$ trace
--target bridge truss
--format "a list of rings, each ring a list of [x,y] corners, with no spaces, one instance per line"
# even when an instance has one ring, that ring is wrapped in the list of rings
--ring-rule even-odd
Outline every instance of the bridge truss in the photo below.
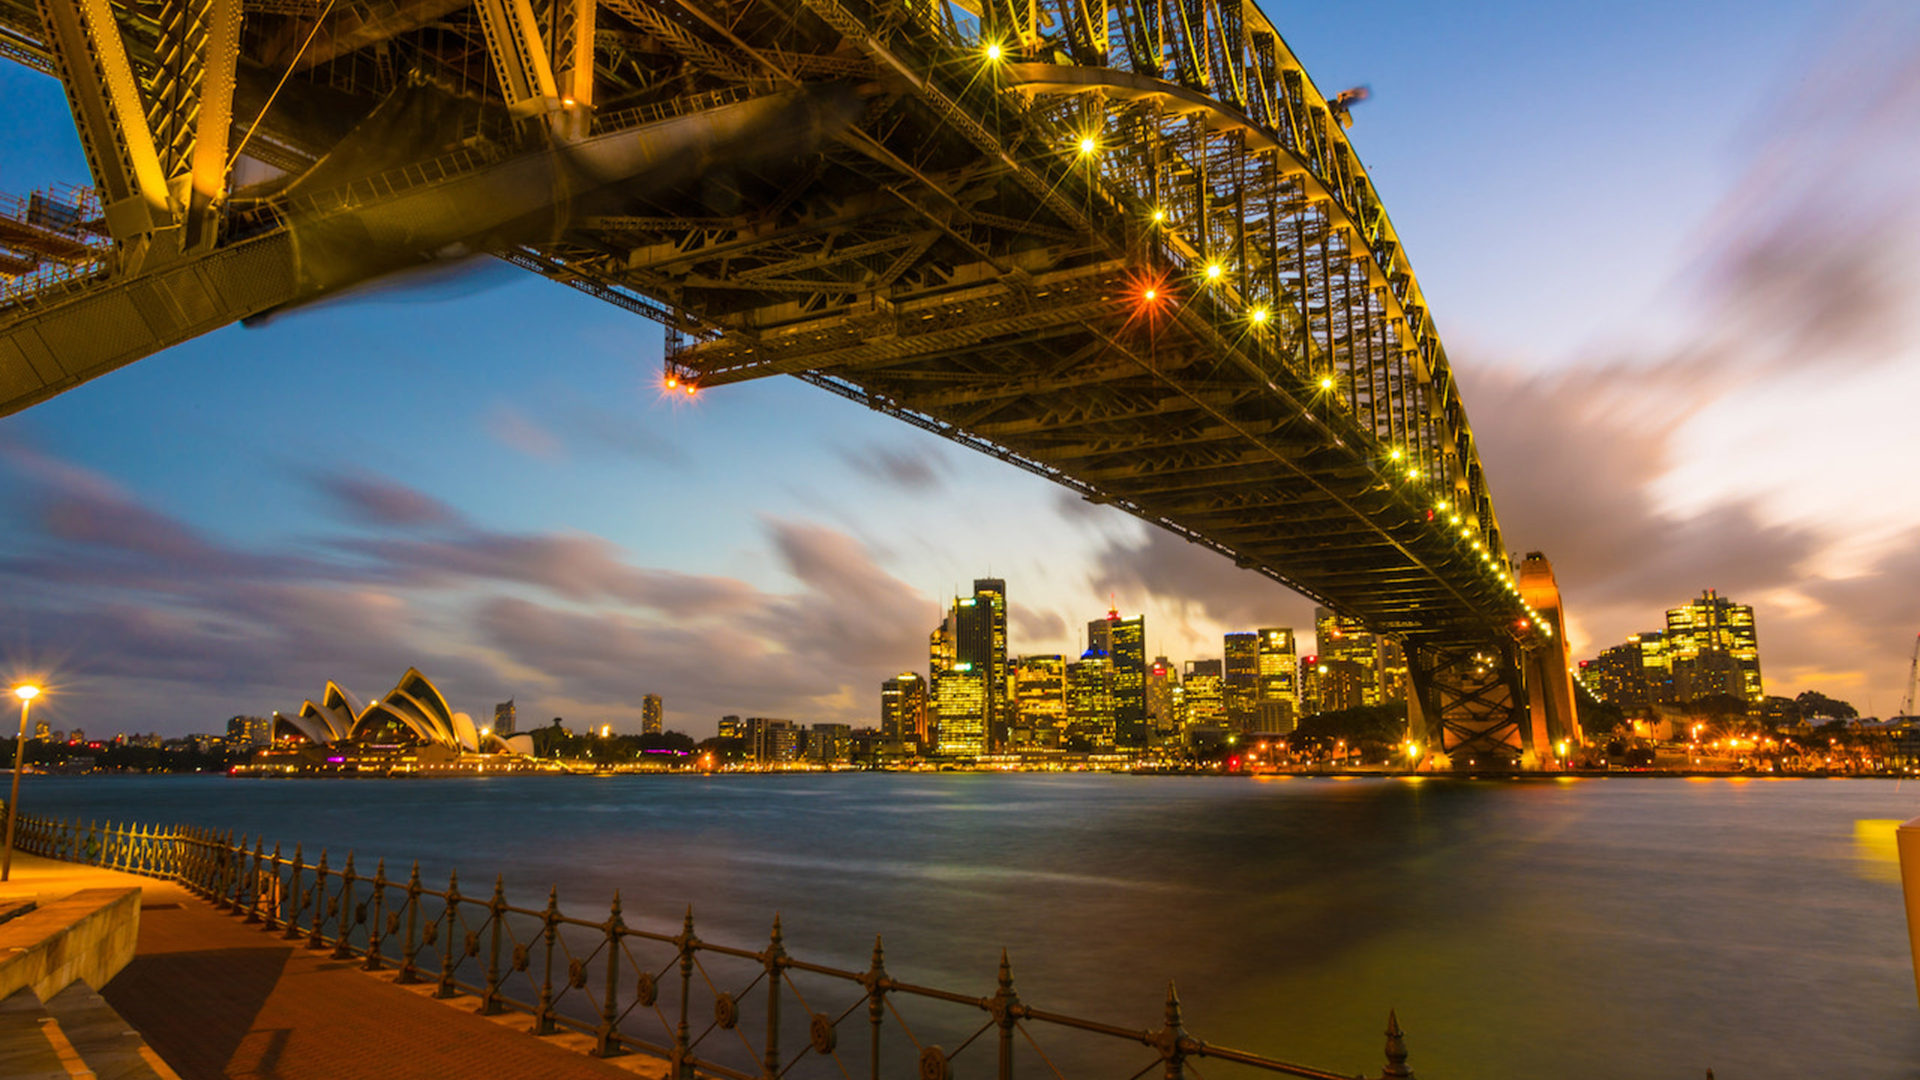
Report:
[[[1426,744],[1461,762],[1515,760],[1573,732],[1570,700],[1529,716],[1527,657],[1566,658],[1551,621],[1520,592],[1453,374],[1407,256],[1346,134],[1342,108],[1323,97],[1260,9],[1233,0],[257,0],[0,0],[0,53],[63,78],[103,205],[98,254],[0,291],[0,407],[10,412],[208,329],[422,262],[449,245],[482,250],[666,324],[670,384],[685,391],[789,374],[993,455],[1170,530],[1399,639],[1407,647]],[[240,184],[233,166],[242,152],[277,174]]]

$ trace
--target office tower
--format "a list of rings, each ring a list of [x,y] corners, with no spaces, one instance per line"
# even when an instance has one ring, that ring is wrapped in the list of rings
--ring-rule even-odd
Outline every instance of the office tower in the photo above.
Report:
[[[1627,642],[1603,650],[1594,660],[1581,662],[1579,666],[1583,684],[1600,701],[1615,705],[1630,712],[1644,711],[1655,699],[1649,679],[1645,653],[1640,635],[1629,635]],[[1669,681],[1662,665],[1660,669],[1662,684]],[[1650,635],[1657,639],[1663,635]]]
[[[1225,634],[1222,690],[1227,724],[1235,733],[1252,730],[1256,718],[1255,705],[1258,698],[1259,674],[1259,634],[1252,632],[1236,632]]]
[[[943,756],[973,758],[987,752],[987,716],[989,695],[986,670],[977,670],[969,661],[956,661],[934,681],[934,711],[938,718],[937,739],[938,752]]]
[[[1058,654],[1021,656],[1013,665],[1014,699],[1016,711],[1014,742],[1019,745],[1056,749],[1061,743],[1067,723],[1066,666],[1064,658]]]
[[[234,716],[227,722],[227,747],[235,749],[249,749],[270,745],[272,741],[273,723],[271,717],[249,716]]]
[[[880,729],[883,739],[914,744],[917,749],[927,749],[929,698],[927,682],[914,672],[904,672],[884,682],[882,687]]]
[[[1367,692],[1372,682],[1367,669],[1354,660],[1330,658],[1325,656],[1310,656],[1303,659],[1300,666],[1304,700],[1308,700],[1311,712],[1332,712],[1355,708],[1368,704]]]
[[[984,635],[975,630],[981,645],[977,652],[968,649],[959,658],[973,663],[983,669],[987,684],[987,727],[989,749],[1004,750],[1008,744],[1011,725],[1014,717],[1008,648],[1008,620],[1005,581],[1000,579],[975,579],[973,583],[974,623],[984,626]]]
[[[1114,702],[1115,745],[1123,749],[1144,748],[1147,744],[1146,666],[1144,615],[1126,620],[1120,619],[1117,609],[1110,609],[1106,618],[1090,621],[1088,625],[1088,649],[1106,656],[1110,667]]]
[[[1381,704],[1402,703],[1408,701],[1411,695],[1408,664],[1403,646],[1395,638],[1379,637],[1379,674],[1378,685]]]
[[[517,712],[514,699],[495,704],[492,728],[493,733],[504,738],[515,733],[517,721]]]
[[[642,734],[661,734],[663,730],[663,705],[660,695],[648,693],[643,698]]]
[[[806,756],[808,760],[823,765],[843,764],[851,759],[853,741],[851,725],[842,723],[816,723],[811,726],[806,742]]]
[[[974,582],[974,595],[956,598],[942,624],[930,636],[930,669],[934,716],[940,753],[972,756],[1006,747],[1012,714],[1006,651],[1006,614],[1004,582],[994,579],[979,579]]]
[[[1689,604],[1667,611],[1667,651],[1674,681],[1674,693],[1679,700],[1689,700],[1722,693],[1756,703],[1763,699],[1763,693],[1753,609],[1720,596],[1711,588]]]
[[[1297,726],[1299,699],[1297,683],[1299,662],[1292,629],[1286,628],[1264,628],[1258,631],[1255,712],[1253,729],[1265,733],[1289,733]]]
[[[1188,661],[1182,683],[1184,712],[1184,727],[1205,726],[1222,726],[1227,722],[1221,659]]]
[[[1066,664],[1066,689],[1069,735],[1096,750],[1114,749],[1115,727],[1115,702],[1113,690],[1113,671],[1109,657],[1091,648],[1077,661]]]
[[[1357,618],[1339,615],[1326,607],[1315,607],[1316,654],[1320,661],[1349,663],[1359,672],[1362,700],[1355,704],[1376,705],[1387,699],[1382,679],[1387,640],[1373,633]],[[1403,657],[1399,665],[1404,668]]]
[[[740,717],[736,715],[726,715],[721,718],[718,728],[718,737],[725,739],[740,739],[745,737],[745,727]]]
[[[35,721],[33,740],[38,741],[49,741],[51,737],[50,722],[42,718]]]
[[[1165,656],[1159,656],[1148,668],[1145,689],[1145,701],[1150,745],[1161,746],[1177,741],[1180,726],[1177,706],[1179,685],[1177,672]]]
[[[765,764],[787,763],[800,759],[802,729],[797,722],[786,719],[758,717],[747,717],[741,725],[747,756],[753,760]]]
[[[1321,682],[1322,669],[1318,655],[1310,655],[1301,658],[1299,673],[1299,692],[1303,717],[1326,711],[1322,699]]]

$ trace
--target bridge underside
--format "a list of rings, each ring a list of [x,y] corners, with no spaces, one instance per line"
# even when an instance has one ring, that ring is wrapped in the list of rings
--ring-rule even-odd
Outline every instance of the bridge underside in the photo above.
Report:
[[[1238,0],[1196,0],[1197,22],[1146,4],[1116,4],[1096,23],[1066,5],[910,5],[846,0],[360,0],[165,0],[159,10],[105,0],[0,0],[0,53],[63,76],[103,203],[89,254],[0,291],[0,412],[9,412],[216,326],[461,251],[488,252],[668,326],[668,375],[687,389],[788,373],[1018,465],[1183,535],[1404,642],[1430,746],[1491,764],[1533,749],[1520,656],[1551,633],[1518,594],[1459,394],[1410,265],[1332,105],[1318,93],[1259,9]],[[230,146],[284,174],[235,188]]]

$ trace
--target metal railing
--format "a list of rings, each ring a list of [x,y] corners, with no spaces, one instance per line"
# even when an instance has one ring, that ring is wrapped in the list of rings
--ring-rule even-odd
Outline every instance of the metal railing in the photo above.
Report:
[[[1160,1028],[1143,1030],[1042,1010],[1020,1000],[1004,951],[992,994],[977,996],[904,982],[889,974],[878,938],[865,971],[809,962],[788,954],[777,916],[767,946],[756,950],[702,940],[689,907],[676,934],[628,925],[617,891],[602,920],[565,915],[554,888],[540,908],[510,904],[501,879],[478,895],[462,893],[456,872],[442,890],[422,883],[417,862],[404,879],[389,878],[382,859],[370,876],[357,870],[353,853],[334,866],[324,851],[314,863],[256,839],[190,826],[80,824],[21,815],[17,847],[32,854],[172,880],[265,930],[372,970],[395,969],[399,984],[432,983],[437,998],[473,995],[482,1014],[526,1013],[534,1035],[571,1031],[589,1035],[599,1056],[641,1052],[667,1060],[671,1077],[764,1080],[789,1077],[901,1077],[949,1080],[959,1072],[1010,1080],[1015,1075],[1145,1077],[1279,1075],[1324,1080],[1357,1079],[1204,1042],[1185,1031],[1179,999],[1170,984]],[[1410,1077],[1402,1032],[1389,1014],[1383,1079]]]

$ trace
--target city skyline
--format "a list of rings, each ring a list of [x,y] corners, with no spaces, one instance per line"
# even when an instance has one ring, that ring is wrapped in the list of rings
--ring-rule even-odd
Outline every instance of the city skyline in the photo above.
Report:
[[[796,384],[731,387],[691,403],[657,397],[658,331],[618,312],[500,268],[467,280],[340,303],[197,341],[0,423],[0,569],[11,602],[0,618],[0,659],[22,673],[49,669],[59,691],[41,705],[65,727],[195,731],[334,673],[363,681],[418,655],[465,701],[520,699],[528,714],[599,722],[657,689],[691,728],[727,711],[856,719],[870,711],[873,685],[905,666],[896,649],[937,620],[944,586],[983,569],[1025,584],[1034,651],[1070,651],[1077,626],[1115,592],[1149,620],[1148,654],[1184,657],[1229,629],[1307,625],[1311,604],[1170,536]],[[1766,607],[1769,693],[1819,687],[1885,715],[1899,696],[1914,625],[1920,498],[1885,465],[1920,458],[1899,413],[1916,396],[1915,327],[1899,301],[1914,211],[1892,198],[1920,173],[1906,141],[1870,138],[1920,119],[1912,15],[1870,6],[1829,23],[1823,7],[1786,4],[1611,18],[1562,14],[1557,37],[1530,50],[1499,50],[1499,16],[1403,13],[1390,40],[1360,51],[1327,13],[1294,12],[1288,37],[1328,84],[1372,80],[1376,98],[1356,111],[1355,143],[1380,180],[1450,341],[1509,536],[1560,566],[1578,656],[1636,630],[1648,605],[1713,587]],[[15,191],[85,175],[55,83],[8,64],[0,84],[25,104],[0,185]],[[1843,205],[1825,200],[1805,147],[1845,150],[1863,181]],[[1598,41],[1639,55],[1647,96],[1616,101],[1617,79],[1582,60]],[[1579,268],[1528,269],[1540,221],[1591,256]],[[1491,61],[1468,81],[1420,56],[1436,38]],[[1482,162],[1518,134],[1536,133],[1531,166],[1487,177]],[[1655,206],[1600,189],[1631,189],[1650,158],[1672,184]],[[1817,59],[1802,99],[1772,86],[1811,39]],[[1738,108],[1676,109],[1673,87],[1706,83]],[[1633,164],[1593,163],[1584,148],[1602,128]],[[1809,288],[1847,321],[1829,326],[1788,301]],[[1751,294],[1778,300],[1760,322],[1731,314]],[[1848,420],[1810,432],[1799,416],[1822,409]],[[1623,103],[1622,117],[1599,117],[1583,101]],[[310,418],[337,412],[352,420],[319,433]],[[1584,137],[1549,131],[1570,114]]]

